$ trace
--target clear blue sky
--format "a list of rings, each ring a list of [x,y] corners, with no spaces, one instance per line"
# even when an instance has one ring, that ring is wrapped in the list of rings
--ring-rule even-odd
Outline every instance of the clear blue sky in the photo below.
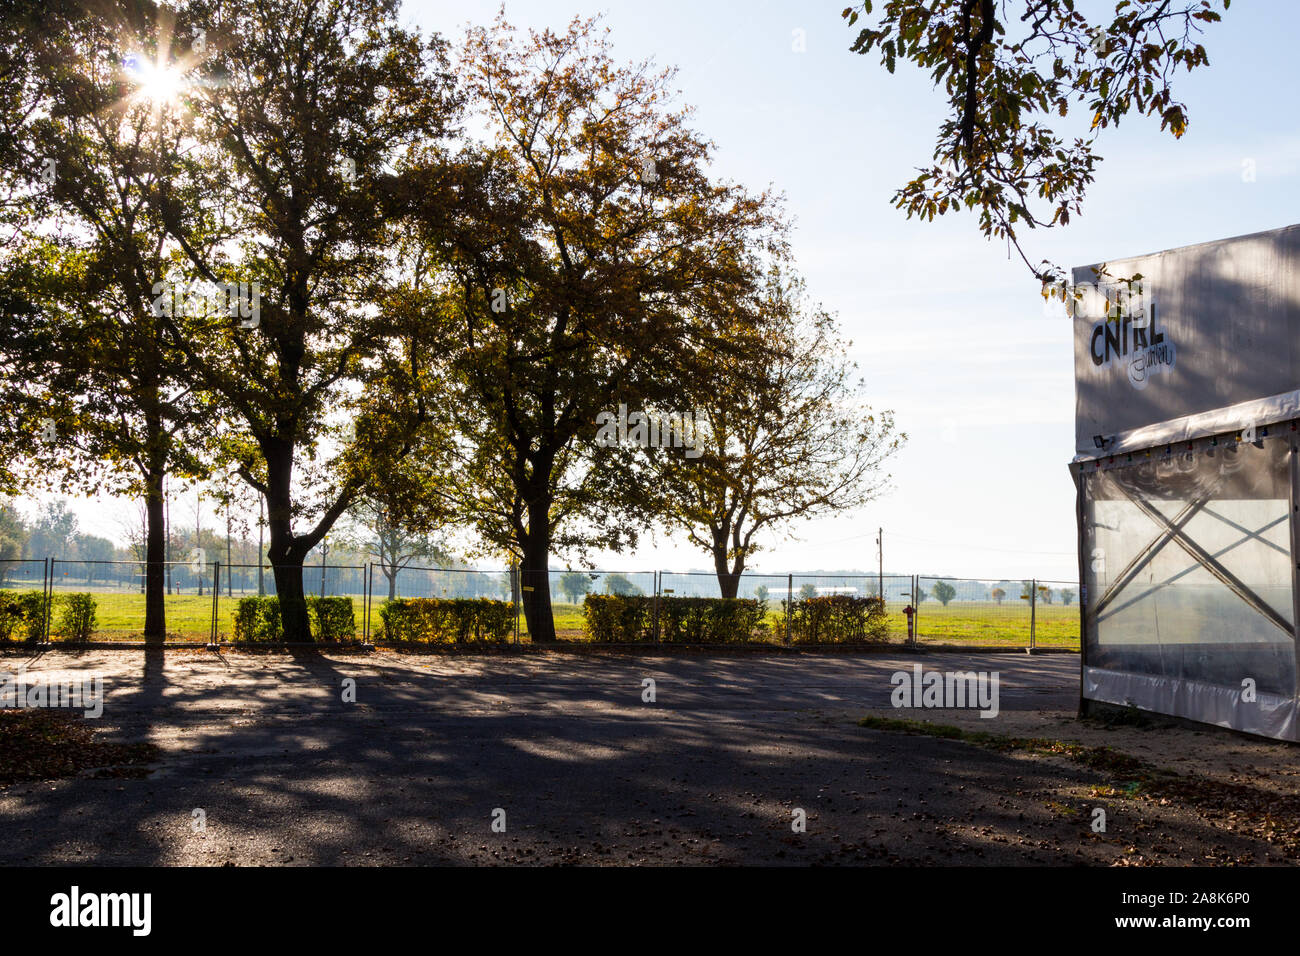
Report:
[[[886,570],[991,577],[1075,578],[1073,492],[1066,465],[1073,453],[1072,345],[1068,322],[1047,317],[1034,280],[1003,245],[984,242],[972,217],[949,217],[934,223],[909,222],[888,203],[891,195],[930,154],[943,103],[924,77],[904,67],[890,78],[873,60],[847,53],[851,35],[838,16],[846,0],[826,3],[534,0],[505,4],[516,26],[563,27],[574,14],[604,13],[618,57],[678,66],[682,100],[696,107],[695,127],[717,144],[716,172],[758,189],[768,183],[785,192],[797,223],[793,247],[812,294],[834,312],[853,341],[872,405],[892,409],[911,440],[894,465],[894,491],[861,512],[798,527],[799,541],[786,541],[758,559],[760,569],[875,568],[875,528],[885,526]],[[1237,5],[1203,35],[1212,65],[1179,81],[1176,91],[1189,107],[1190,129],[1180,142],[1158,132],[1158,123],[1134,119],[1102,137],[1102,163],[1082,218],[1065,230],[1025,238],[1032,259],[1048,258],[1067,267],[1300,222],[1300,142],[1294,102],[1300,78],[1292,43],[1300,31],[1300,4],[1271,0]],[[411,23],[459,39],[465,24],[490,22],[498,2],[408,0],[404,15]],[[633,569],[707,567],[705,557],[666,539],[603,563]],[[85,529],[120,538],[112,511],[81,507]],[[791,49],[794,30],[805,30],[807,52]],[[1255,182],[1243,182],[1244,160],[1254,160]]]

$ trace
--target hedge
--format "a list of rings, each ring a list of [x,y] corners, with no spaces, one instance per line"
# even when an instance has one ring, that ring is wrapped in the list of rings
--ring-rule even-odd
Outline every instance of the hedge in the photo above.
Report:
[[[592,641],[608,643],[624,643],[653,641],[653,597],[624,595],[605,595],[587,594],[584,602],[585,630]]]
[[[753,640],[766,640],[765,603],[754,599],[733,599],[686,597],[661,597],[659,609],[660,639],[666,643],[741,643]]]
[[[61,609],[58,626],[56,632],[59,637],[73,641],[85,641],[89,640],[95,628],[97,603],[94,597],[89,593],[69,593],[56,596],[56,601]]]
[[[278,600],[276,596],[251,596],[240,599],[236,606],[233,628],[234,641],[245,642],[279,642],[283,635]]]
[[[389,600],[380,606],[379,613],[382,623],[381,639],[396,642],[437,642],[441,643],[500,642],[507,640],[514,625],[515,613],[513,606],[508,602],[483,598],[475,599],[452,599],[410,598]]]
[[[815,597],[796,602],[790,618],[790,643],[845,643],[883,641],[887,639],[888,625],[883,600],[878,597],[858,597],[840,594]]]
[[[666,643],[736,643],[766,639],[765,606],[758,600],[660,596],[658,604],[660,639]],[[595,642],[627,643],[654,641],[654,597],[609,595],[588,595],[584,603],[587,635]]]
[[[17,640],[35,642],[41,639],[45,630],[42,619],[45,606],[45,594],[37,589],[23,592],[0,591],[0,641]]]
[[[241,642],[274,643],[284,639],[278,598],[273,596],[243,598],[237,603],[234,622],[234,639]],[[328,642],[349,642],[355,640],[356,628],[353,604],[351,597],[306,597],[311,632],[316,640]]]
[[[356,637],[356,625],[352,597],[309,597],[307,601],[312,632],[318,641],[341,642],[353,642]]]

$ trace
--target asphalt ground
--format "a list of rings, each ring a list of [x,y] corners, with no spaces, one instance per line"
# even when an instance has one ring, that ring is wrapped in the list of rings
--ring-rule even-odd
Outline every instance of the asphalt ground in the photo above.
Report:
[[[536,654],[510,657],[339,653],[259,654],[201,651],[54,650],[36,657],[4,657],[0,670],[42,676],[102,674],[106,699],[95,729],[108,742],[153,742],[158,759],[135,777],[85,771],[74,778],[0,787],[0,864],[287,865],[556,864],[1082,864],[1274,861],[1274,846],[1255,834],[1222,829],[1195,808],[1153,800],[1114,801],[1108,774],[1057,756],[994,750],[966,742],[864,728],[857,723],[864,714],[957,721],[993,733],[1037,729],[1069,737],[1076,724],[1078,657],[1072,654],[720,655]],[[892,708],[893,675],[920,663],[925,670],[998,672],[999,716]],[[1110,807],[1107,833],[1094,832],[1091,808]]]

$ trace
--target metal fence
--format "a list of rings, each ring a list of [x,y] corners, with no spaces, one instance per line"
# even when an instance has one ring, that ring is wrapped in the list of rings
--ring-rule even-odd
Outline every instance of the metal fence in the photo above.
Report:
[[[883,598],[889,643],[1079,648],[1078,583],[1032,579],[1000,580],[889,574],[745,574],[740,578],[736,597],[764,601],[767,640],[782,644],[789,638],[789,608],[810,597],[839,594]],[[360,638],[375,640],[379,607],[388,600],[404,598],[493,599],[513,603],[516,613],[515,641],[529,641],[528,625],[521,609],[524,592],[546,587],[557,638],[567,641],[588,640],[583,603],[587,594],[624,594],[656,597],[722,597],[718,578],[712,572],[551,570],[542,581],[513,570],[479,570],[404,566],[394,569],[379,564],[333,566],[325,563],[303,566],[303,589],[308,596],[352,598]],[[97,604],[93,640],[134,641],[142,639],[145,617],[145,563],[23,559],[0,561],[0,592],[40,592],[45,608],[45,639],[61,639],[61,596],[72,593],[92,593]],[[167,640],[182,642],[223,642],[233,640],[235,611],[243,597],[277,594],[275,567],[243,564],[169,562],[163,565]]]

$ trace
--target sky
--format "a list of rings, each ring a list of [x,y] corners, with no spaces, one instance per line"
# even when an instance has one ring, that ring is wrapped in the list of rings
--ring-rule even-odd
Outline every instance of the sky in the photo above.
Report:
[[[902,64],[892,77],[874,59],[847,52],[854,34],[838,17],[844,3],[783,2],[516,0],[504,6],[514,26],[562,29],[574,15],[604,15],[617,59],[677,67],[681,102],[695,108],[693,127],[716,144],[714,172],[756,190],[770,185],[785,194],[794,227],[792,249],[811,296],[837,316],[866,384],[866,400],[877,409],[891,409],[908,443],[890,464],[890,490],[861,510],[798,525],[767,543],[751,564],[765,572],[877,567],[876,534],[883,527],[885,571],[987,578],[1077,580],[1073,486],[1066,466],[1073,455],[1073,350],[1069,320],[1044,306],[1036,280],[1005,244],[985,241],[972,215],[949,216],[926,223],[908,220],[889,203],[893,192],[929,161],[945,103],[924,75]],[[1047,258],[1067,268],[1300,222],[1300,138],[1294,105],[1300,73],[1291,45],[1300,28],[1300,3],[1262,0],[1235,5],[1203,34],[1211,65],[1178,78],[1174,94],[1187,105],[1190,127],[1179,141],[1145,118],[1132,118],[1101,136],[1102,161],[1080,217],[1065,229],[1021,234],[1031,262]],[[500,3],[407,0],[402,15],[408,24],[458,40],[467,24],[490,23]],[[598,555],[597,566],[622,570],[707,568],[710,560],[683,542],[659,535],[628,555]],[[128,503],[75,501],[83,530],[118,539]]]

